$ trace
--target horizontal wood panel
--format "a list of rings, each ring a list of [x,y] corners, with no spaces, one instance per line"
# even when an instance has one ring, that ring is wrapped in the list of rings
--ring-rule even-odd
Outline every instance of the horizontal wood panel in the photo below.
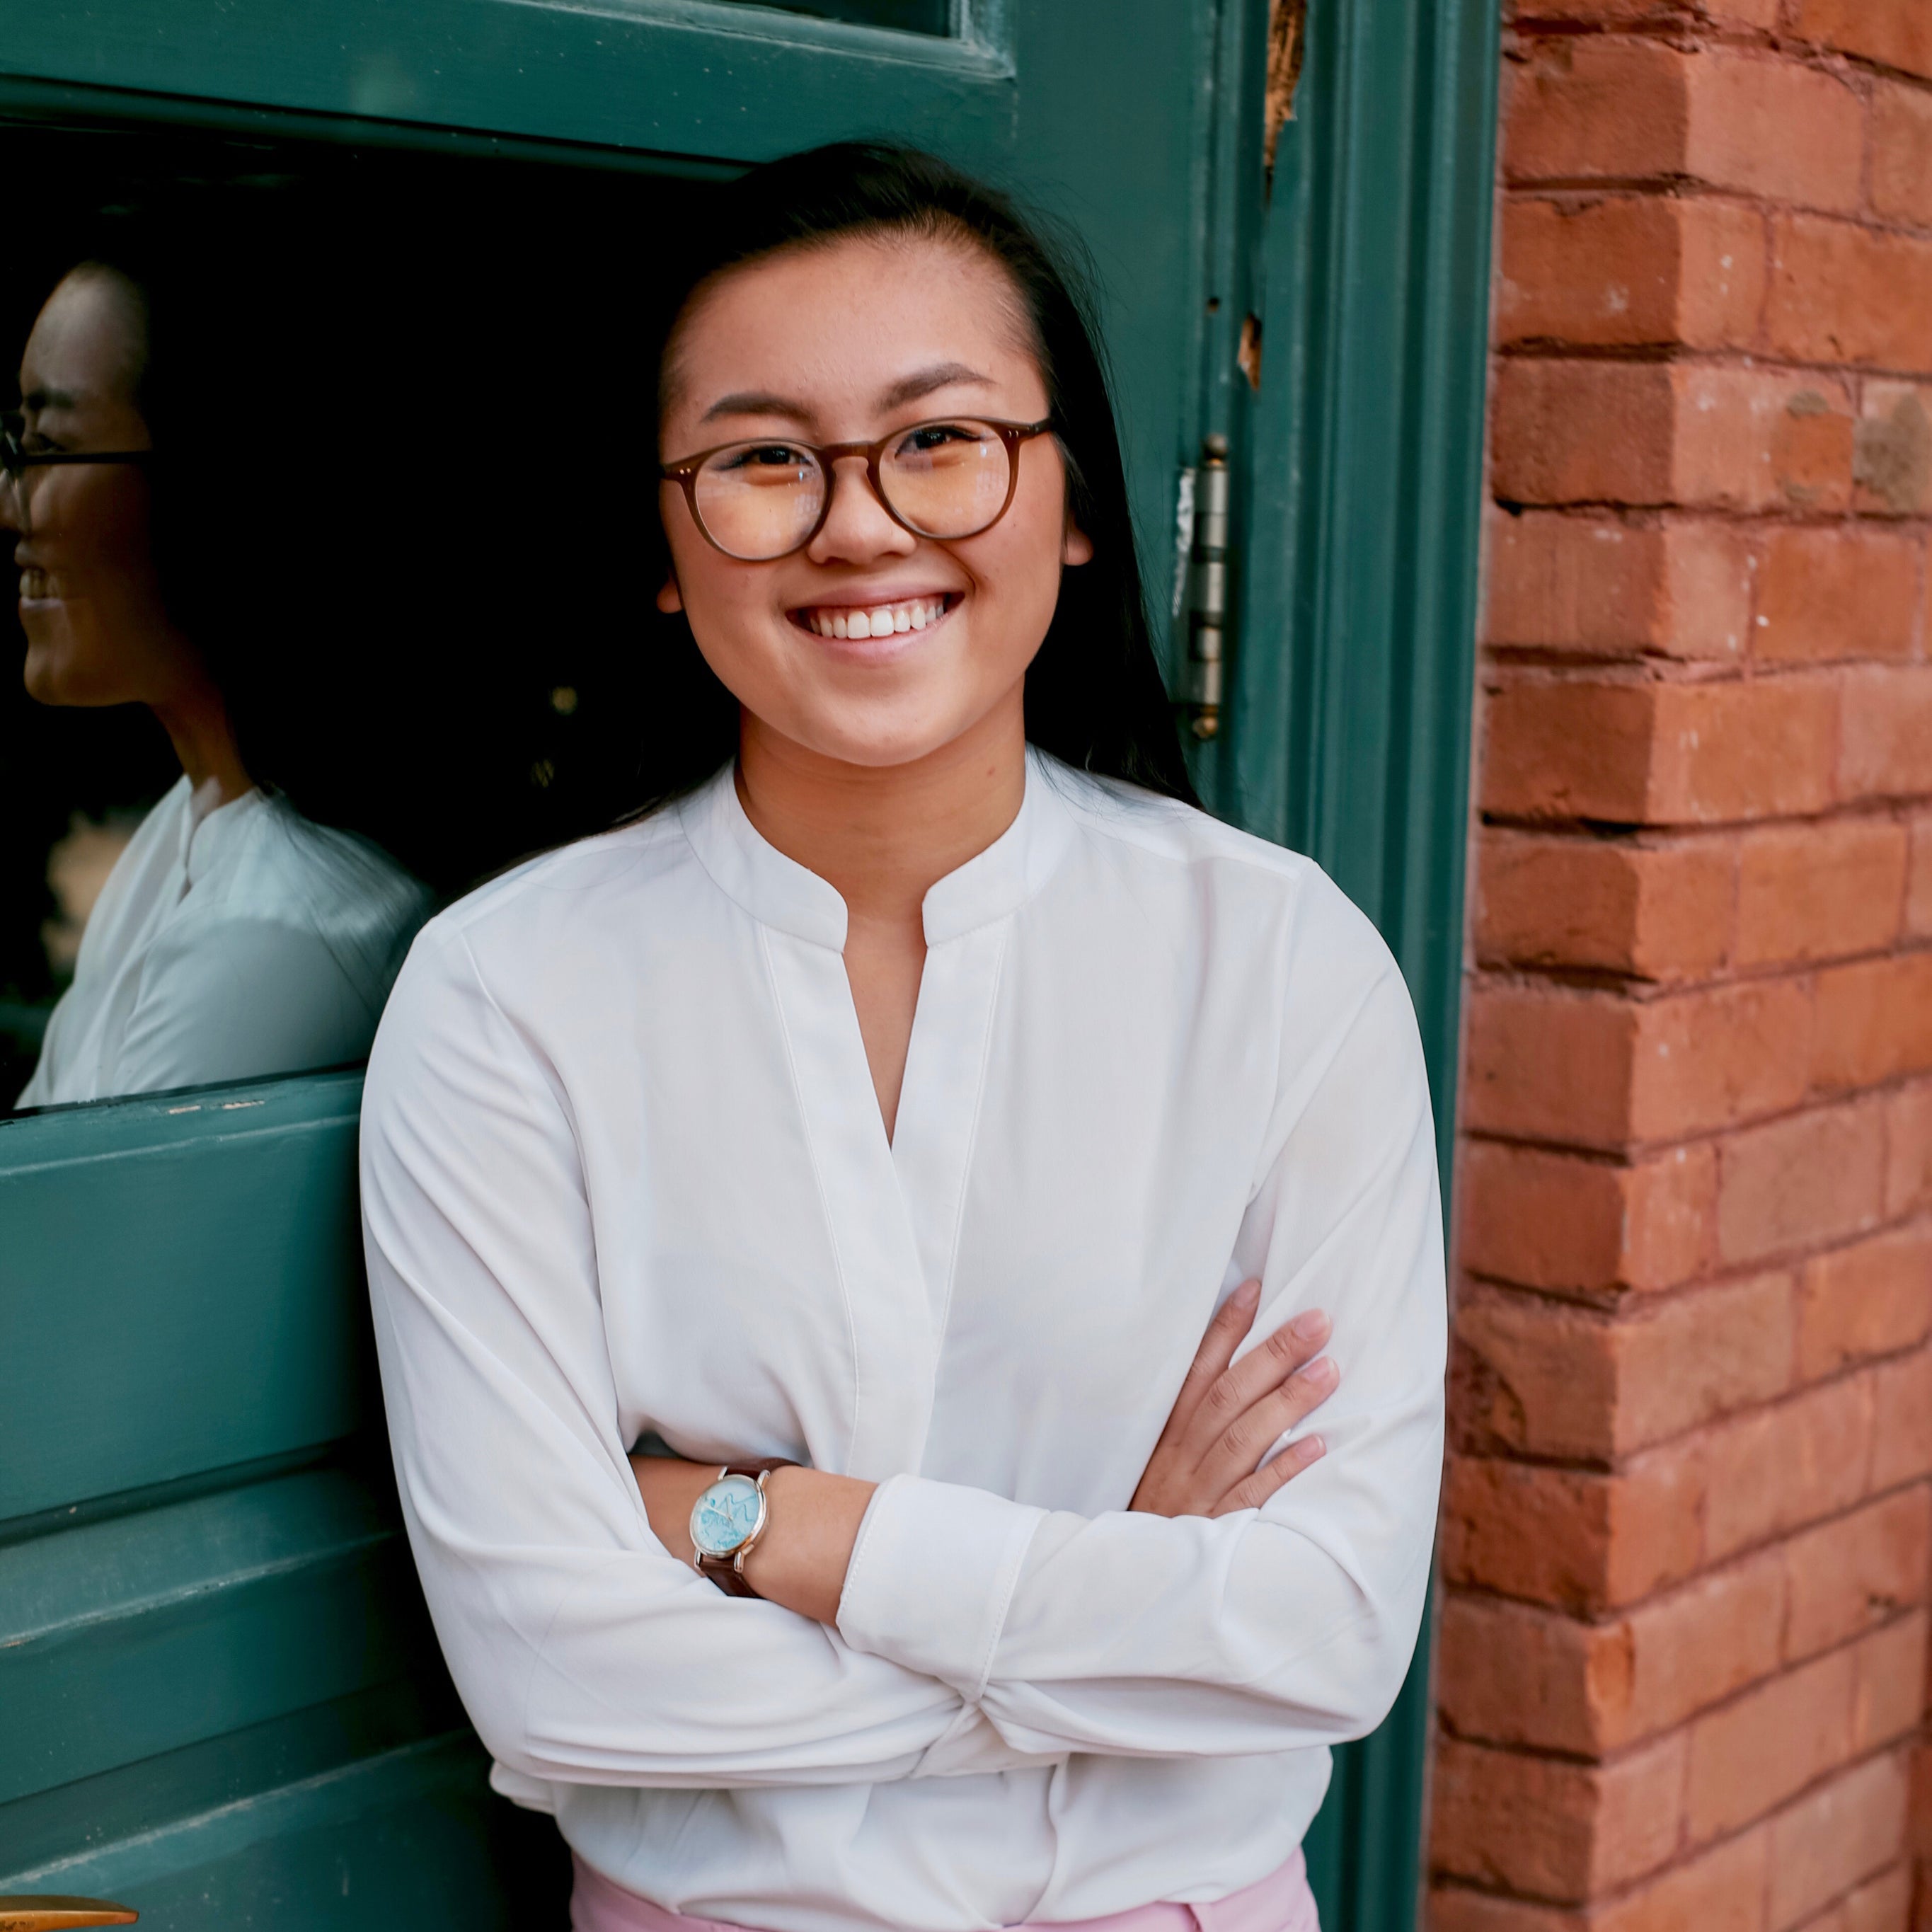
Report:
[[[366,1407],[355,1162],[360,1076],[340,1074],[58,1112],[0,1123],[0,1521],[325,1443],[350,1432]]]
[[[348,1476],[322,1470],[35,1538],[0,1550],[0,1710],[5,1711],[6,1749],[0,1754],[0,1804],[368,1688],[434,1662],[405,1546],[376,1502]]]
[[[10,10],[0,45],[0,71],[16,76],[166,95],[224,100],[313,114],[478,130],[530,138],[754,162],[832,140],[925,124],[951,152],[991,156],[1011,147],[1017,101],[1010,58],[1000,46],[682,0],[603,8],[494,0],[337,0],[327,7],[290,7],[280,0],[229,0],[220,7],[180,6],[164,0],[40,0]]]
[[[139,1910],[144,1932],[209,1932],[212,1928],[302,1928],[302,1932],[488,1932],[511,1922],[511,1894],[491,1850],[492,1813],[501,1807],[486,1791],[487,1760],[471,1736],[459,1732],[407,1744],[173,1820],[162,1828],[4,1876],[8,1890],[60,1891],[112,1898]]]

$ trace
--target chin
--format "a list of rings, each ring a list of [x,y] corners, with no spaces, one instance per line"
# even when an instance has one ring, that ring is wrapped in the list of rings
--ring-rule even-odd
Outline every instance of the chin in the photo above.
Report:
[[[87,676],[85,652],[80,650],[67,625],[42,615],[31,621],[22,617],[28,640],[22,680],[28,697],[47,706],[100,706],[122,701],[118,694],[100,688],[101,680]]]

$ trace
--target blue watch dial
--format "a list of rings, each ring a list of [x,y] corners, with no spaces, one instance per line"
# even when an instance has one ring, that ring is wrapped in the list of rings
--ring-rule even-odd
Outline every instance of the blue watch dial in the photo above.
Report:
[[[722,1557],[730,1555],[744,1543],[756,1528],[764,1501],[755,1480],[736,1475],[722,1478],[710,1486],[699,1498],[691,1517],[690,1532],[693,1545],[702,1554]]]

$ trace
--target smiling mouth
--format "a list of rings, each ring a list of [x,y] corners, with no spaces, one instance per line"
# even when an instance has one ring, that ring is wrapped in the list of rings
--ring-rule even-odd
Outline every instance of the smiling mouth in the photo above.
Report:
[[[793,623],[821,638],[861,640],[922,631],[938,622],[958,602],[957,594],[950,593],[879,604],[801,607],[788,614]]]
[[[36,567],[22,567],[20,579],[18,596],[22,602],[45,602],[54,594],[50,574],[46,570]]]

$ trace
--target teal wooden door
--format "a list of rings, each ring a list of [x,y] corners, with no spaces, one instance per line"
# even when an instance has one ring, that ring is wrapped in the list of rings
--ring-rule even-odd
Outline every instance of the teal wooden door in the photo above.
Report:
[[[884,134],[936,148],[1021,191],[1082,238],[1095,266],[1153,598],[1173,612],[1180,478],[1212,431],[1234,451],[1235,585],[1224,729],[1197,748],[1203,794],[1227,815],[1316,852],[1385,926],[1418,994],[1446,1133],[1453,1062],[1488,199],[1494,10],[1471,0],[1313,0],[1301,91],[1263,194],[1266,47],[1299,9],[1267,0],[826,0],[774,9],[721,0],[341,0],[325,9],[264,0],[45,0],[0,15],[0,116],[46,126],[194,130],[272,148],[280,166],[315,148],[416,151],[684,181],[838,136]],[[0,1889],[121,1896],[160,1928],[466,1928],[561,1924],[554,1856],[484,1789],[482,1759],[443,1680],[390,1504],[363,1332],[352,1175],[358,1079],[346,1073],[0,1121]],[[1388,1932],[1414,1923],[1425,1702],[1420,1666],[1389,1726],[1346,1753],[1310,1850],[1327,1925]],[[1181,688],[1185,616],[1177,615],[1170,669]]]

